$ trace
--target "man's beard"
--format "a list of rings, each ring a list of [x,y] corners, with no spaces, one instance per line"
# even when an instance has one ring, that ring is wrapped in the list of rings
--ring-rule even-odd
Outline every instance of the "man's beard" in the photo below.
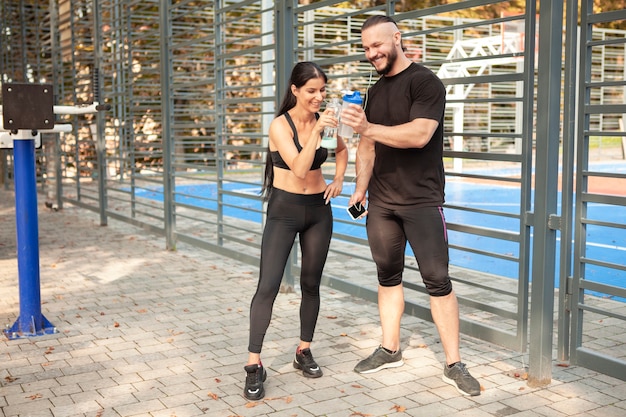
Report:
[[[380,70],[376,70],[379,75],[387,75],[391,70],[394,64],[397,59],[397,53],[395,49],[392,49],[390,53],[386,55],[387,60],[387,64],[381,69]]]

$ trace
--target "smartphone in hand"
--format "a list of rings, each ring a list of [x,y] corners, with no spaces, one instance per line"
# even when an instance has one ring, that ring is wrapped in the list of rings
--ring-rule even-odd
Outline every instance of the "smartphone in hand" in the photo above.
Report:
[[[356,220],[362,215],[366,212],[366,208],[360,203],[362,202],[358,202],[353,205],[347,208],[347,210],[353,220]]]

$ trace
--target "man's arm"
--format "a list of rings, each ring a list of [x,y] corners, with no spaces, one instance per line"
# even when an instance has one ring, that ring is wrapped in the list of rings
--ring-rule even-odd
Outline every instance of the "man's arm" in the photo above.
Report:
[[[395,148],[421,148],[427,145],[440,124],[436,120],[425,118],[417,118],[407,123],[394,126],[388,126],[372,123],[368,121],[362,108],[356,105],[350,105],[349,108],[343,110],[341,116],[343,122],[350,126],[363,137],[369,138],[371,140]]]
[[[358,202],[365,204],[366,202],[366,194],[372,174],[375,156],[375,149],[373,141],[365,137],[361,137],[357,150],[355,163],[356,177],[356,181],[355,190],[350,199],[348,205],[350,206]]]

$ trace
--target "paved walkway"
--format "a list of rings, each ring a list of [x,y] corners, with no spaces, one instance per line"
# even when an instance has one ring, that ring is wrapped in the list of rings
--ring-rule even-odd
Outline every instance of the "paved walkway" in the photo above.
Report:
[[[322,307],[312,351],[326,374],[320,379],[305,379],[290,365],[298,336],[298,294],[280,294],[275,304],[273,320],[264,347],[263,362],[268,370],[265,400],[249,403],[242,397],[247,340],[249,302],[256,285],[257,269],[181,243],[176,253],[165,251],[163,241],[127,224],[111,221],[108,227],[99,227],[97,214],[68,205],[57,213],[39,205],[40,260],[42,312],[58,329],[58,334],[11,340],[0,336],[0,417],[146,416],[173,417],[202,416],[342,417],[387,416],[589,416],[606,417],[626,415],[626,382],[582,368],[553,365],[553,382],[545,388],[530,388],[524,380],[528,357],[463,335],[462,350],[463,358],[484,389],[479,397],[464,397],[441,380],[443,353],[432,324],[407,315],[403,320],[402,334],[405,366],[364,376],[352,372],[354,365],[376,347],[380,339],[377,305],[323,287]],[[11,327],[19,313],[18,279],[15,236],[15,214],[13,192],[0,190],[0,321]]]

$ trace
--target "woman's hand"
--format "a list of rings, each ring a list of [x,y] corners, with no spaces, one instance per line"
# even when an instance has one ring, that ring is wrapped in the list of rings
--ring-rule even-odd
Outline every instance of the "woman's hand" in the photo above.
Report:
[[[326,108],[324,112],[320,114],[320,118],[318,120],[316,124],[317,129],[319,125],[319,132],[323,131],[325,127],[338,127],[338,119],[336,114],[334,110],[330,108]]]
[[[341,193],[343,186],[343,179],[339,179],[335,178],[330,184],[328,184],[325,190],[324,195],[325,203],[328,204],[331,198],[337,197]]]

